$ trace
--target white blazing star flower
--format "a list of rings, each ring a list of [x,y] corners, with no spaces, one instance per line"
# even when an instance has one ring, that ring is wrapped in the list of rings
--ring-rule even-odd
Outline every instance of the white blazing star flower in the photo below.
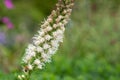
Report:
[[[29,72],[35,69],[42,69],[45,65],[45,63],[47,63],[51,62],[51,58],[53,54],[54,55],[56,51],[57,51],[59,46],[61,42],[63,42],[64,33],[65,29],[65,26],[68,22],[70,15],[72,11],[72,8],[74,0],[58,0],[58,4],[56,4],[56,10],[53,10],[50,16],[48,16],[48,19],[44,21],[40,28],[37,32],[37,34],[35,34],[33,38],[32,43],[30,43],[25,51],[24,57],[23,57],[22,61],[24,70],[27,70],[28,73],[31,73]],[[24,80],[26,77],[26,73],[24,79],[23,76],[18,76],[20,80]],[[28,76],[30,74],[27,74],[27,78]]]

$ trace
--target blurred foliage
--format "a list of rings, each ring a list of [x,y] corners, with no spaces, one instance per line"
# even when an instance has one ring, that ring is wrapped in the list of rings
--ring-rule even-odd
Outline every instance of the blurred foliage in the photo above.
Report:
[[[56,54],[53,58],[52,63],[46,65],[46,66],[43,70],[34,72],[31,77],[31,80],[119,80],[120,78],[120,57],[119,59],[120,53],[120,6],[120,0],[76,0],[75,6],[72,14],[72,18],[68,25],[66,27],[66,31],[64,41],[60,48]],[[6,43],[0,43],[0,80],[14,80],[16,75],[19,74],[17,70],[20,69],[20,63],[21,57],[24,53],[25,48],[27,45],[31,40],[31,38],[35,33],[39,27],[38,23],[40,23],[45,17],[46,19],[48,14],[49,15],[51,10],[54,9],[54,4],[55,4],[57,0],[13,0],[13,2],[15,6],[15,8],[11,10],[8,10],[4,5],[2,0],[0,0],[0,18],[5,17],[3,16],[8,16],[14,24],[16,26],[12,29],[7,29],[7,28],[1,21],[0,24],[0,33],[4,33],[6,36]]]

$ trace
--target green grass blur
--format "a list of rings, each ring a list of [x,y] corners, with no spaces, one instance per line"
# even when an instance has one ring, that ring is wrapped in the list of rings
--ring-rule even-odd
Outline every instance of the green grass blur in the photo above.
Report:
[[[66,30],[63,44],[61,44],[61,45],[55,56],[53,56],[52,61],[50,64],[46,64],[45,68],[43,70],[39,71],[40,70],[32,72],[31,80],[119,80],[120,78],[120,57],[119,59],[120,53],[120,1],[118,0],[76,0],[76,1],[71,18],[70,23],[66,26]],[[11,10],[8,10],[4,5],[2,0],[0,0],[0,18],[6,16],[10,18],[14,25],[14,29],[8,29],[4,24],[0,22],[0,33],[4,33],[6,37],[6,43],[4,44],[0,43],[0,80],[15,80],[15,75],[19,74],[20,66],[20,61],[25,49],[26,48],[28,43],[30,42],[32,37],[36,32],[39,27],[40,22],[44,20],[49,15],[51,10],[54,9],[54,6],[57,1],[58,0],[13,0],[13,2],[15,6],[15,8]]]

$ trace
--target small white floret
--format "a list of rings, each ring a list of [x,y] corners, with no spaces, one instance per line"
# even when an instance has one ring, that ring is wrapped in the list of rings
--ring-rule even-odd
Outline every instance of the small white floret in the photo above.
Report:
[[[28,69],[31,70],[33,69],[33,66],[30,64],[28,64]]]
[[[43,52],[43,48],[39,46],[38,47],[37,45],[36,50],[38,53]]]
[[[34,62],[34,64],[39,65],[41,63],[39,59],[36,59]]]
[[[52,37],[50,35],[46,35],[45,38],[45,39],[49,41]]]
[[[46,42],[43,46],[44,49],[46,49],[50,48],[50,44],[49,46]]]

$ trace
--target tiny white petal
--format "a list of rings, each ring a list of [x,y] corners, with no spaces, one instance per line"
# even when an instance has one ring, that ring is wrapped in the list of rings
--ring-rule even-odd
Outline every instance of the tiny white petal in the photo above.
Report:
[[[54,40],[52,40],[51,43],[52,47],[58,47],[59,45],[58,41]]]
[[[29,44],[28,47],[29,50],[33,50],[34,51],[36,47],[32,44]]]
[[[51,26],[47,26],[45,29],[47,30],[45,31],[51,31],[52,29],[52,27]]]
[[[68,12],[65,10],[64,9],[63,14],[66,14]]]
[[[42,65],[40,63],[37,67],[38,69],[42,69]]]
[[[44,49],[46,49],[50,48],[50,44],[49,46],[46,42],[43,46]]]
[[[53,15],[56,16],[56,11],[54,9],[52,12],[52,17]]]
[[[39,54],[39,52],[43,52],[43,48],[39,46],[37,46],[36,50]]]
[[[50,35],[46,35],[45,38],[46,40],[50,40],[52,37]]]
[[[48,18],[47,21],[49,22],[53,22],[52,18]]]
[[[33,66],[30,64],[28,64],[28,69],[31,70],[33,69]]]
[[[50,62],[51,60],[50,61],[51,55],[43,53],[42,54],[41,56],[44,62]]]
[[[55,25],[54,23],[53,28],[57,28],[58,27],[56,23]]]
[[[72,11],[72,9],[68,9],[67,12],[71,13]]]
[[[21,80],[23,78],[19,75],[18,74],[18,78]]]
[[[64,27],[64,24],[60,22],[58,25],[58,26],[63,27]]]
[[[60,30],[65,31],[65,27],[64,26],[59,28],[62,29]]]
[[[44,23],[45,26],[49,25],[49,23],[50,22],[46,21]]]
[[[25,75],[21,75],[22,78],[25,78]]]
[[[63,20],[63,23],[64,25],[68,23],[68,21],[67,20]]]
[[[41,37],[42,36],[45,34],[44,31],[40,30],[39,29],[38,33]]]
[[[36,59],[34,62],[34,64],[39,65],[41,63],[39,59]]]

